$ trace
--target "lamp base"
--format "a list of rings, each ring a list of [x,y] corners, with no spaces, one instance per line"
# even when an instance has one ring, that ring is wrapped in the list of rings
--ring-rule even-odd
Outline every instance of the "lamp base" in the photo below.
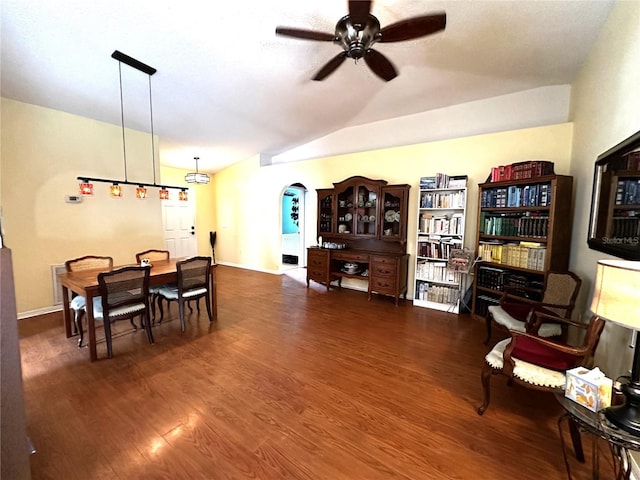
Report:
[[[611,407],[605,409],[605,416],[609,422],[621,429],[633,435],[640,436],[640,383],[631,382],[621,387],[626,399],[625,404]]]

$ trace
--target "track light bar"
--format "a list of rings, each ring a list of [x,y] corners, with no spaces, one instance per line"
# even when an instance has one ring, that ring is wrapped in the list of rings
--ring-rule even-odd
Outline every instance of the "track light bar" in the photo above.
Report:
[[[76,179],[84,183],[94,182],[98,182],[114,184],[130,185],[134,185],[142,187],[153,187],[155,188],[168,189],[185,190],[189,187],[179,186],[174,186],[162,184],[126,181],[110,179],[95,178],[80,176]]]

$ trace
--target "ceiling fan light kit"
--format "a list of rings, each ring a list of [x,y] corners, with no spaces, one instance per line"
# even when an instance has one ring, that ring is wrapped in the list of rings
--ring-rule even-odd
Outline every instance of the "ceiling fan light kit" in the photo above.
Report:
[[[337,69],[348,57],[357,61],[362,58],[374,74],[386,81],[390,81],[398,75],[397,70],[389,60],[381,53],[371,47],[376,43],[389,43],[410,40],[425,36],[444,30],[446,23],[446,16],[445,12],[434,14],[409,18],[381,28],[378,19],[370,13],[372,1],[348,0],[349,13],[336,22],[335,34],[310,30],[287,27],[276,27],[276,34],[305,40],[326,41],[331,41],[341,46],[343,50],[322,67],[312,79],[318,81],[323,80]]]

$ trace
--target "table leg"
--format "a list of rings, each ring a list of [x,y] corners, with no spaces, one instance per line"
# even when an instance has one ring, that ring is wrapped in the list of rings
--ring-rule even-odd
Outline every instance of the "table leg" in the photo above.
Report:
[[[95,326],[95,321],[93,311],[93,297],[86,297],[86,312],[88,329],[89,337],[89,345],[90,357],[91,361],[95,361],[97,358],[96,337]]]
[[[62,287],[63,316],[66,337],[69,338],[72,336],[71,315],[69,305],[69,291],[67,287],[63,286]]]
[[[575,421],[574,422],[570,416],[568,419],[570,433],[575,454],[576,457],[579,462],[584,463],[585,460],[579,428]]]
[[[570,471],[570,468],[566,450],[562,428],[562,422],[565,418],[570,425],[572,422],[569,414],[565,413],[559,417],[558,422],[558,429],[561,446],[561,448],[563,455],[564,462],[568,480],[572,479]]]

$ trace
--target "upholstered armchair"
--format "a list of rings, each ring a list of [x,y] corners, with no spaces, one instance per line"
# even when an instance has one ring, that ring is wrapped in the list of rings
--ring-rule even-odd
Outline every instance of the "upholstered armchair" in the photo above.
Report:
[[[480,416],[487,410],[490,400],[490,383],[492,375],[504,375],[512,382],[533,389],[556,392],[564,391],[566,379],[564,371],[579,366],[591,367],[593,356],[605,323],[602,318],[594,316],[587,325],[567,319],[537,312],[535,322],[543,322],[552,321],[575,327],[585,331],[583,340],[580,346],[572,346],[565,342],[540,337],[526,332],[510,331],[510,336],[496,344],[486,356],[481,376],[484,397],[482,405],[476,410]]]
[[[485,320],[487,336],[484,343],[488,345],[491,338],[492,322],[505,329],[532,333],[542,337],[559,337],[566,340],[567,330],[566,324],[555,320],[558,317],[566,319],[571,318],[582,281],[578,276],[571,272],[548,272],[543,290],[525,287],[506,287],[499,305],[490,306]],[[547,314],[544,321],[532,322],[535,311]],[[524,297],[523,294],[528,295],[532,298],[537,297],[542,300],[534,300]]]

